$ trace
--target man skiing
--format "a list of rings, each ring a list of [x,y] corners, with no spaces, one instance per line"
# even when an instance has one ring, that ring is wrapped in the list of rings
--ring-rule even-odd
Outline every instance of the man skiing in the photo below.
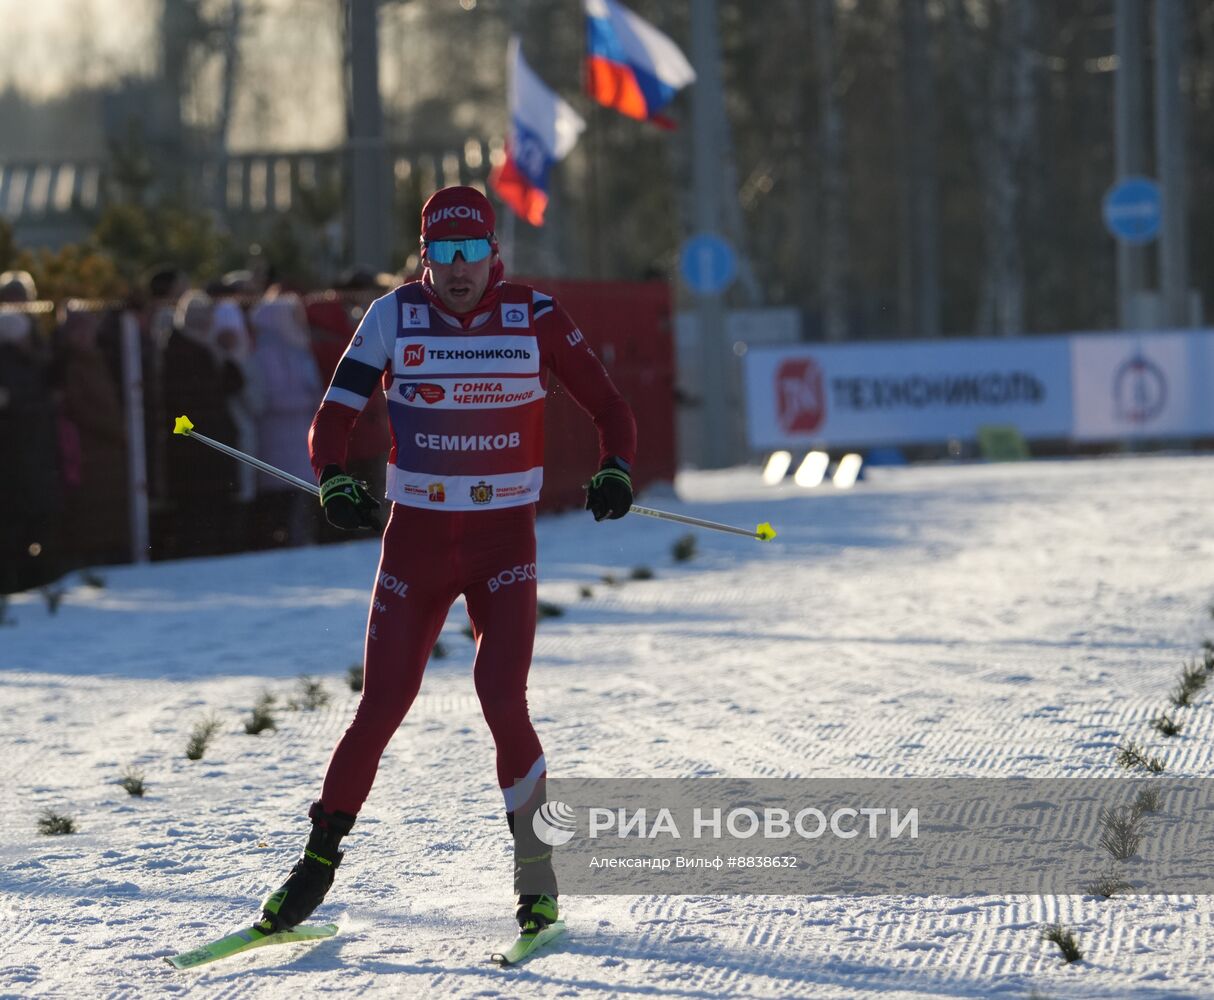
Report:
[[[332,753],[319,799],[308,810],[312,825],[306,848],[284,884],[263,903],[263,927],[276,931],[305,921],[325,897],[344,854],[339,848],[369,794],[382,753],[417,695],[425,666],[453,600],[464,594],[476,644],[473,682],[495,743],[497,774],[515,847],[516,914],[522,933],[539,931],[559,916],[550,850],[535,838],[530,816],[545,800],[546,759],[528,714],[526,688],[537,614],[535,512],[543,476],[544,370],[553,371],[599,430],[600,467],[588,486],[586,506],[597,521],[625,516],[633,500],[629,473],[636,446],[635,419],[583,336],[552,296],[505,280],[494,231],[495,215],[489,200],[472,187],[439,189],[423,207],[421,237],[423,275],[373,302],[342,357],[310,429],[309,444],[326,518],[347,530],[373,527],[377,501],[344,470],[348,435],[371,394],[383,386],[393,431],[385,491],[391,504],[368,620],[364,659],[364,688],[355,716]]]

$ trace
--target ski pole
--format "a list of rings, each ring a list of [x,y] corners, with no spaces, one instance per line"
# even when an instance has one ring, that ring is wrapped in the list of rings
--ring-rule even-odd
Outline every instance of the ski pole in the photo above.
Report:
[[[190,437],[223,453],[316,496],[320,494],[319,487],[264,462],[239,450],[208,437],[194,430],[194,425],[186,415],[176,417],[174,434]],[[642,515],[744,536],[764,541],[770,541],[776,537],[776,532],[768,522],[758,524],[754,530],[746,529],[634,504],[630,508],[630,512]]]
[[[175,420],[174,434],[190,437],[246,464],[319,497],[320,491],[316,485],[266,463],[237,449],[196,432],[193,424],[186,415],[181,415]]]
[[[763,541],[770,541],[778,535],[769,523],[763,521],[752,530],[656,509],[635,505],[630,506],[630,512],[642,515],[754,538]]]

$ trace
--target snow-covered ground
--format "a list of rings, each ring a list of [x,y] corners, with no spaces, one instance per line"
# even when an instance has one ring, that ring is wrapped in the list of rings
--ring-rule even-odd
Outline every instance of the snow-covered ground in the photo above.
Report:
[[[345,671],[358,660],[377,547],[362,543],[103,571],[103,590],[74,584],[54,617],[36,594],[17,597],[10,611],[18,625],[0,629],[0,850],[0,996],[91,997],[525,996],[1078,997],[1214,996],[1213,902],[1202,896],[1081,897],[563,897],[570,928],[562,946],[518,970],[497,970],[485,958],[512,935],[509,846],[494,776],[492,745],[473,694],[462,606],[456,605],[442,638],[449,655],[431,662],[420,699],[390,747],[321,919],[337,920],[341,934],[320,944],[260,951],[192,972],[174,972],[161,958],[246,924],[297,854],[328,755],[356,705]],[[1182,666],[1214,630],[1214,458],[1143,457],[1010,465],[881,469],[851,492],[762,489],[754,469],[681,476],[675,496],[649,495],[641,502],[747,526],[769,519],[781,534],[772,544],[698,531],[698,557],[676,564],[670,547],[688,529],[638,516],[597,526],[583,513],[540,519],[540,597],[566,610],[540,624],[531,682],[531,705],[553,776],[1114,776],[1118,740],[1142,741],[1177,775],[1210,773],[1214,704],[1179,710],[1185,731],[1169,741],[1149,730]],[[1038,930],[1054,920],[1074,928],[1086,960],[1066,967]],[[243,723],[264,690],[279,696],[278,731],[246,736]],[[332,701],[313,711],[286,711],[304,673],[321,678]],[[214,713],[222,728],[201,761],[183,754],[192,726]],[[38,816],[48,808],[75,818],[74,836],[38,836]],[[130,766],[144,771],[148,794],[133,799],[116,783]],[[655,579],[627,579],[642,564]]]

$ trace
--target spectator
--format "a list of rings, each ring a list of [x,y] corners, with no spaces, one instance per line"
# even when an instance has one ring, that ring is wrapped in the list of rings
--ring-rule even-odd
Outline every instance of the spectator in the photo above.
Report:
[[[141,317],[142,364],[144,380],[145,441],[147,452],[149,494],[154,514],[158,515],[164,512],[167,497],[166,448],[171,443],[165,429],[171,427],[173,415],[166,410],[162,391],[164,353],[172,330],[177,302],[189,289],[188,277],[173,265],[163,264],[151,270],[144,279],[148,298]]]
[[[353,336],[357,325],[370,301],[390,290],[398,283],[393,275],[375,273],[367,269],[357,269],[342,275],[335,287],[341,295],[314,299],[308,303],[306,310],[312,334],[312,349],[323,385],[328,385],[339,361]],[[383,497],[387,453],[391,446],[386,399],[382,393],[375,393],[357,419],[349,440],[346,471],[355,478],[364,481],[374,495]],[[333,529],[326,533],[338,537],[340,533]]]
[[[0,304],[9,303],[21,305],[36,301],[37,297],[36,287],[31,275],[24,271],[8,271],[0,274]],[[36,346],[33,341],[34,329],[33,317],[27,313],[14,310],[0,313],[0,335],[9,343],[24,343],[27,350],[36,352]]]
[[[252,358],[252,342],[243,308],[234,297],[226,296],[215,301],[211,334],[212,347],[222,366],[234,366],[238,371],[242,389],[228,397],[227,403],[230,417],[236,430],[236,438],[228,443],[248,454],[258,455],[256,425],[261,405],[261,394],[257,370]],[[253,509],[257,491],[256,471],[250,466],[239,462],[236,471],[238,485],[235,500],[241,510],[246,540],[250,539]]]
[[[233,530],[239,463],[220,452],[177,437],[166,446],[166,481],[168,504],[158,555],[170,558],[231,552],[243,547],[244,538],[239,528]],[[227,400],[243,389],[239,368],[219,363],[210,344],[214,310],[211,298],[193,290],[180,298],[163,359],[164,411],[173,416],[187,414],[200,432],[226,443],[237,437]]]
[[[5,312],[0,305],[0,465],[13,488],[0,490],[0,621],[3,617],[3,595],[47,584],[60,574],[58,535],[62,496],[56,416],[47,364],[39,357],[33,342],[30,318],[23,313]],[[0,276],[0,302],[32,301],[37,293],[8,274]]]
[[[254,362],[262,392],[260,415],[257,428],[260,459],[298,477],[313,481],[308,449],[308,435],[314,410],[323,388],[310,345],[310,336],[303,304],[295,293],[279,294],[271,290],[253,310],[250,317],[255,337]],[[299,489],[273,477],[260,473],[257,504],[258,535],[265,545],[296,545],[314,541],[316,533],[315,502]]]
[[[120,394],[97,338],[102,319],[95,313],[61,309],[55,345],[62,387],[61,414],[74,430],[79,450],[79,480],[68,487],[65,496],[64,540],[67,557],[80,567],[128,561],[130,550],[127,444]],[[119,313],[108,314],[105,322],[117,324]]]
[[[37,300],[37,294],[35,282],[29,272],[21,270],[10,270],[0,274],[0,302],[6,302],[29,303]]]
[[[246,269],[240,269],[227,272],[217,280],[220,290],[218,294],[223,295],[247,297],[245,301],[256,296],[264,290],[264,284],[259,284],[259,280],[253,271]]]
[[[176,310],[181,299],[190,289],[189,280],[181,270],[171,265],[165,264],[156,267],[148,273],[145,283],[149,297],[146,326],[154,344],[162,353],[173,330]]]

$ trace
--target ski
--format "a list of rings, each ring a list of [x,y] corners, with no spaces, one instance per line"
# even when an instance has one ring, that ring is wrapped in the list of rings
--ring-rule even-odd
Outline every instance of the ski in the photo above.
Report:
[[[272,932],[255,925],[236,932],[189,951],[164,959],[176,969],[190,969],[256,948],[272,945],[323,939],[334,936],[338,930],[337,924],[301,925],[288,930]]]
[[[493,953],[492,960],[502,967],[519,965],[537,951],[560,936],[565,930],[565,923],[560,919],[537,931],[521,933],[512,945],[504,952]]]

